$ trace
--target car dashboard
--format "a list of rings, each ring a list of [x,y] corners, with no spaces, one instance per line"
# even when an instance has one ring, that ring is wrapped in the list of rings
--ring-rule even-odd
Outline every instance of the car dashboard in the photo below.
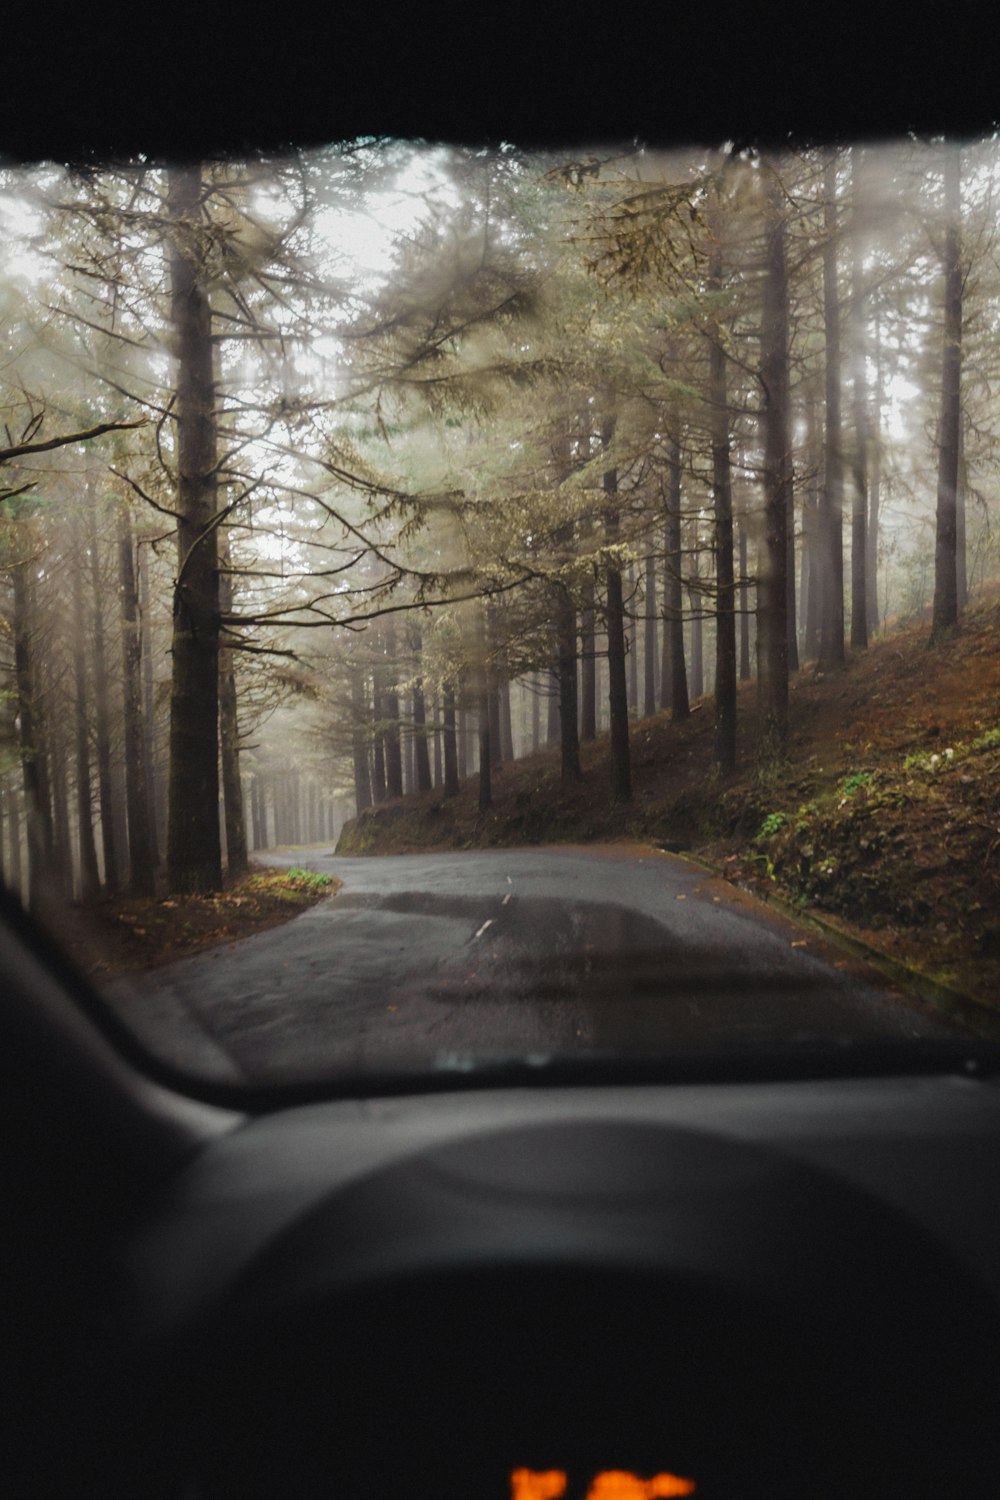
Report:
[[[236,1500],[268,1496],[521,1497],[513,1476],[564,1475],[563,1493],[583,1500],[603,1474],[626,1474],[647,1485],[666,1473],[690,1482],[699,1496],[995,1493],[998,1320],[996,1161],[997,1085],[951,1077],[791,1084],[487,1093],[310,1106],[249,1122],[205,1148],[106,1249],[100,1285],[127,1305],[92,1337],[104,1359],[99,1400],[90,1391],[80,1459],[97,1492]]]
[[[995,1496],[1000,1463],[1000,1083],[982,1062],[883,1075],[673,1082],[448,1087],[243,1110],[195,1101],[144,1075],[29,955],[6,952],[4,1143],[8,1209],[3,1240],[5,1445],[17,1495],[129,1496],[131,1500],[369,1500],[394,1494],[413,1500],[635,1500],[641,1496]]]

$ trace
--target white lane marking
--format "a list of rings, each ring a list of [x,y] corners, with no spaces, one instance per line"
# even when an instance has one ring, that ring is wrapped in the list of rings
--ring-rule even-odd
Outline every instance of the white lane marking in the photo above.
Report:
[[[501,905],[504,907],[511,901],[512,897],[512,892],[508,892],[502,900]]]
[[[511,878],[508,874],[508,876],[506,876],[507,882],[510,885],[514,884],[513,883]]]
[[[494,919],[487,919],[480,928],[474,935],[474,941],[481,937],[485,932],[493,923]]]

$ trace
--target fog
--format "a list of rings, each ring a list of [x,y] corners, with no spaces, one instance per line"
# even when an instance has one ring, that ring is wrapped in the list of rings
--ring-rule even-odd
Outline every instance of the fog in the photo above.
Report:
[[[478,777],[486,806],[491,768],[557,744],[563,777],[574,776],[581,742],[610,731],[619,772],[627,772],[629,724],[713,694],[723,771],[736,754],[726,736],[737,680],[764,673],[774,710],[758,754],[784,756],[787,674],[817,659],[827,668],[904,622],[963,606],[998,570],[995,364],[1000,295],[996,248],[997,149],[993,141],[902,142],[761,156],[727,147],[661,152],[613,145],[558,155],[363,140],[288,156],[170,168],[146,162],[74,170],[55,164],[0,172],[3,449],[0,580],[2,747],[0,858],[4,883],[32,904],[123,889],[146,893],[211,889],[256,851],[283,844],[333,844],[344,822],[369,805]],[[941,540],[951,552],[952,605],[942,583]]]

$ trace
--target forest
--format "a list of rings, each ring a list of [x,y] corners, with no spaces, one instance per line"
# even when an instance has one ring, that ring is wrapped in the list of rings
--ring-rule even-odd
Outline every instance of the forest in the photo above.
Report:
[[[714,724],[706,781],[721,788],[738,767],[740,684],[755,681],[752,764],[772,778],[788,765],[789,680],[808,662],[831,674],[898,624],[929,616],[931,652],[955,637],[971,593],[996,576],[1000,394],[995,389],[1000,293],[996,230],[1000,159],[993,140],[914,140],[801,149],[596,147],[571,155],[369,138],[285,155],[175,163],[44,164],[0,170],[3,445],[0,457],[0,877],[28,905],[214,891],[245,872],[255,849],[334,840],[346,820],[389,801],[435,790],[444,801],[476,777],[478,809],[490,808],[498,767],[553,746],[564,785],[581,779],[581,746],[608,737],[607,803],[631,801],[635,723],[659,712],[680,724],[698,705]]]

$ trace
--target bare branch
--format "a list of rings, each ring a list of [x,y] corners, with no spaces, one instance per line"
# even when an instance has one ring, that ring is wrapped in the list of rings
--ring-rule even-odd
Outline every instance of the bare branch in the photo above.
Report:
[[[0,464],[28,455],[52,450],[75,443],[87,441],[112,431],[131,429],[144,426],[149,418],[143,417],[132,421],[101,423],[91,428],[37,442],[31,441],[0,449]]]

